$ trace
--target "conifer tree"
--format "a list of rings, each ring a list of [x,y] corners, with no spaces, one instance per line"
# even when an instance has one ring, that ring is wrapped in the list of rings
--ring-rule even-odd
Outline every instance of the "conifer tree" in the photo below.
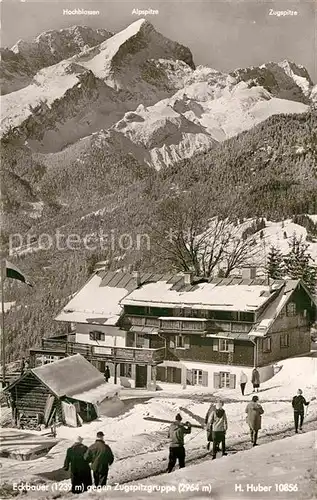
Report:
[[[294,234],[289,244],[290,250],[284,260],[287,274],[291,279],[301,279],[312,293],[315,293],[317,282],[317,267],[312,264],[313,260],[308,250],[308,245],[303,241],[302,237],[299,238]]]
[[[282,279],[284,278],[285,270],[283,257],[281,252],[280,249],[272,245],[269,252],[267,260],[267,270],[268,276],[272,279]]]

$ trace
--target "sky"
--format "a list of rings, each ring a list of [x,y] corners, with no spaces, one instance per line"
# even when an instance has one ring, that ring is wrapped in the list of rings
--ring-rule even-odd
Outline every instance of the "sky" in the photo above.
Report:
[[[84,2],[58,0],[54,2],[21,0],[2,0],[1,7],[2,29],[1,46],[12,46],[19,39],[30,39],[49,29],[58,29],[79,24],[119,31],[139,18],[131,13],[134,8],[159,10],[159,14],[146,16],[148,20],[164,35],[189,47],[193,53],[195,64],[203,64],[225,72],[243,67],[262,64],[269,61],[278,61],[289,59],[306,67],[315,83],[317,79],[317,59],[316,38],[317,2],[313,0],[282,0],[278,1],[248,0],[193,0],[141,2],[134,0],[118,0],[98,2],[90,0]],[[99,16],[71,16],[63,15],[63,9],[76,9],[99,10]],[[278,16],[270,14],[271,10],[276,11],[297,11],[297,15]]]

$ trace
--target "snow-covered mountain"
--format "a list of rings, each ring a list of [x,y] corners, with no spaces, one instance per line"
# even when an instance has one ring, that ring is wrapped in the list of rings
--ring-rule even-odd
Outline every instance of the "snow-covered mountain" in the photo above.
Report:
[[[215,144],[251,128],[272,115],[283,113],[304,113],[317,94],[306,69],[288,61],[266,64],[256,68],[240,69],[228,74],[203,66],[195,67],[192,55],[188,48],[161,35],[147,20],[140,19],[113,36],[109,31],[78,27],[43,33],[32,42],[19,41],[4,58],[2,74],[6,74],[11,53],[14,64],[11,81],[14,91],[2,97],[2,133],[8,137],[13,134],[31,147],[32,151],[46,153],[57,152],[83,138],[96,133],[120,143],[124,153],[137,153],[138,159],[158,169],[212,148]],[[36,64],[39,69],[33,74]]]
[[[278,63],[270,62],[257,67],[253,67],[242,69],[238,69],[231,73],[238,81],[246,81],[249,87],[256,85],[262,86],[274,96],[279,98],[302,102],[308,105],[311,92],[313,87],[313,83],[307,71],[302,65],[298,65],[291,61],[285,60]]]
[[[1,93],[6,94],[20,89],[28,85],[31,81],[36,72],[46,67],[51,66],[80,52],[96,45],[111,37],[114,34],[104,29],[95,29],[85,26],[74,26],[69,28],[58,30],[50,30],[42,33],[33,40],[29,41],[20,40],[10,49],[2,49],[1,54],[2,58],[0,75]]]

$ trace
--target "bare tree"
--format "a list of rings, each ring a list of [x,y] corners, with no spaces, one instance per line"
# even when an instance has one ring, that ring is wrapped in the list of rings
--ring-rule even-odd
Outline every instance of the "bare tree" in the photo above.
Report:
[[[253,248],[255,244],[254,238],[243,239],[236,224],[236,207],[229,203],[216,206],[213,202],[212,197],[203,188],[189,193],[182,193],[172,199],[168,198],[162,201],[158,211],[158,223],[152,226],[153,238],[161,258],[170,263],[172,267],[178,271],[192,271],[198,276],[210,277],[214,274],[216,269],[223,268],[225,276],[229,276],[232,271],[244,264],[256,252]],[[221,211],[220,215],[210,217],[210,212]]]

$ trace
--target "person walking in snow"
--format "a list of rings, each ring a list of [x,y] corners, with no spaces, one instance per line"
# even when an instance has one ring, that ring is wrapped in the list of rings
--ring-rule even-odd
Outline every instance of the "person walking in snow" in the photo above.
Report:
[[[302,429],[304,418],[304,406],[308,406],[310,404],[305,399],[302,394],[302,390],[298,388],[297,395],[293,397],[292,402],[292,406],[294,411],[294,415],[295,433],[298,433],[298,424],[299,426],[299,430],[302,431]]]
[[[257,371],[257,367],[254,367],[253,371],[252,372],[252,376],[251,381],[253,385],[253,392],[259,392],[260,382],[260,375],[258,369]]]
[[[242,395],[244,396],[244,393],[247,381],[248,381],[248,378],[244,371],[241,371],[240,378],[240,386]]]
[[[223,401],[217,401],[215,410],[211,413],[210,422],[212,429],[213,446],[212,455],[212,459],[215,459],[220,443],[222,444],[222,454],[223,456],[227,455],[226,451],[225,442],[225,437],[228,426],[226,413],[223,407]]]
[[[212,412],[216,410],[216,405],[213,403],[212,403],[209,408],[206,415],[205,419],[205,423],[207,434],[207,450],[211,449],[210,448],[210,444],[213,440],[212,435],[212,424],[210,423]]]
[[[82,444],[84,438],[78,436],[77,440],[71,447],[67,449],[66,457],[64,463],[64,470],[68,471],[70,465],[71,475],[72,493],[77,494],[81,493],[88,490],[88,486],[92,485],[91,471],[88,463],[85,459],[84,456],[88,448]]]
[[[261,416],[264,412],[262,407],[257,400],[259,400],[258,396],[254,395],[251,402],[247,406],[245,412],[248,414],[246,419],[250,429],[251,442],[255,447],[257,444],[258,432],[261,428]]]
[[[111,449],[104,441],[104,432],[98,432],[96,441],[88,449],[85,454],[85,458],[89,464],[90,462],[92,471],[93,469],[93,474],[95,486],[106,486],[108,476],[109,466],[111,466],[114,460],[114,457]]]
[[[179,464],[179,468],[185,468],[185,457],[184,438],[185,434],[191,434],[191,424],[188,422],[182,425],[182,416],[178,413],[175,418],[175,422],[171,424],[168,432],[168,436],[170,440],[169,455],[169,459],[167,471],[168,473],[172,472],[172,471],[178,459]]]

